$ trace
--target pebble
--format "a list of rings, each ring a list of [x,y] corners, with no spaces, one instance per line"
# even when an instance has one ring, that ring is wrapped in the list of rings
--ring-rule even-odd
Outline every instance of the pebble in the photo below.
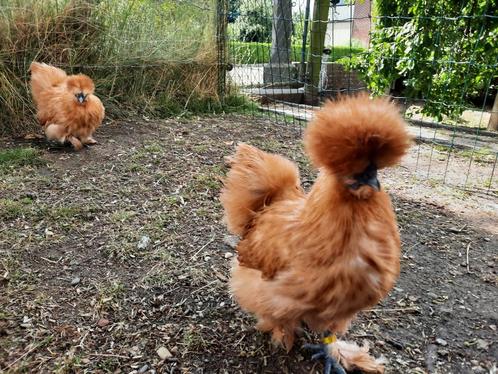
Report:
[[[150,237],[145,235],[141,237],[137,245],[137,247],[139,250],[143,250],[146,249],[149,245],[151,241]]]
[[[226,252],[224,256],[227,260],[228,259],[232,257],[233,257],[233,253],[229,252]]]
[[[138,373],[143,374],[141,373],[145,373],[148,369],[149,368],[148,364],[146,364],[142,366],[138,371]]]
[[[486,341],[482,339],[477,339],[477,344],[476,344],[478,349],[487,351],[489,347],[489,342]]]
[[[448,344],[447,341],[441,338],[436,338],[436,340],[435,340],[438,345],[445,346]]]
[[[100,327],[104,327],[108,325],[110,321],[108,319],[104,318],[100,318],[98,322],[97,323],[98,326]]]
[[[76,285],[80,283],[81,279],[78,277],[76,277],[71,280],[71,285],[75,286]]]
[[[160,347],[156,352],[161,359],[163,360],[168,359],[173,357],[173,356],[169,350],[165,347]]]

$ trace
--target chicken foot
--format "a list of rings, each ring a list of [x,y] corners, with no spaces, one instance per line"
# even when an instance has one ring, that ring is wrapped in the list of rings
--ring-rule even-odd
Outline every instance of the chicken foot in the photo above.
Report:
[[[323,338],[323,343],[319,344],[305,344],[304,348],[315,352],[310,359],[314,360],[325,359],[325,363],[324,370],[323,374],[346,374],[346,372],[336,359],[335,359],[329,354],[328,345],[336,339],[334,335]]]

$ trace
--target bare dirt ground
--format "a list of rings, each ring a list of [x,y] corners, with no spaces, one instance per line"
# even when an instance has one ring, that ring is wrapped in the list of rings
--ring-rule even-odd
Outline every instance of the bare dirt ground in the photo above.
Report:
[[[110,122],[96,134],[100,144],[77,154],[67,149],[49,149],[44,142],[11,142],[2,139],[0,149],[31,146],[39,150],[41,163],[3,171],[0,181],[0,372],[185,373],[319,373],[323,369],[300,347],[306,342],[316,342],[316,336],[306,333],[289,354],[271,345],[269,337],[253,329],[253,319],[241,311],[231,299],[227,287],[230,260],[234,255],[221,220],[222,210],[218,200],[220,178],[226,171],[222,157],[231,153],[236,141],[246,141],[267,150],[284,154],[298,162],[307,188],[315,177],[302,152],[299,129],[274,125],[264,119],[233,115],[184,120]],[[375,355],[384,355],[388,360],[386,373],[496,373],[498,309],[498,241],[496,236],[497,196],[475,194],[416,179],[410,170],[415,160],[427,159],[429,150],[416,146],[403,166],[384,173],[382,181],[393,198],[403,240],[402,273],[395,289],[382,304],[358,316],[346,338],[369,341]]]

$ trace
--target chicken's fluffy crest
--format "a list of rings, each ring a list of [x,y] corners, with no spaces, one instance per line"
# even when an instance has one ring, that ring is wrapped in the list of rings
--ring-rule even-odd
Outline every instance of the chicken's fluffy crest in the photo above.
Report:
[[[408,134],[404,123],[395,104],[386,98],[370,99],[366,93],[351,97],[343,96],[337,100],[327,102],[322,109],[317,111],[315,117],[308,126],[305,133],[305,148],[313,164],[317,167],[323,167],[340,176],[344,176],[360,172],[366,168],[369,162],[373,162],[378,169],[395,165],[406,152],[411,144],[411,138]]]

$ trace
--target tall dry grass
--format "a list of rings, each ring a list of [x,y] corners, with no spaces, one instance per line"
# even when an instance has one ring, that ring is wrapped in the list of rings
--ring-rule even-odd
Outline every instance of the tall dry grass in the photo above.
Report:
[[[102,0],[98,1],[66,0],[22,0],[12,1],[0,0],[0,133],[20,135],[37,129],[32,101],[30,96],[28,67],[33,60],[49,63],[61,67],[69,73],[85,73],[94,79],[98,96],[102,99],[110,116],[120,116],[131,111],[164,116],[177,114],[191,110],[202,110],[204,102],[209,107],[217,102],[218,76],[215,36],[215,9],[214,0],[192,0],[188,2],[136,0]]]

